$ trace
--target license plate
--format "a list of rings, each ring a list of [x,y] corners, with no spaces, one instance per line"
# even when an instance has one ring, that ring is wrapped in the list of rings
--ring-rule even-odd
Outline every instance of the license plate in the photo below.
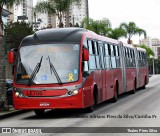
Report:
[[[50,106],[50,103],[46,102],[42,102],[41,101],[40,106]]]
[[[42,96],[43,95],[43,91],[27,91],[27,96]]]

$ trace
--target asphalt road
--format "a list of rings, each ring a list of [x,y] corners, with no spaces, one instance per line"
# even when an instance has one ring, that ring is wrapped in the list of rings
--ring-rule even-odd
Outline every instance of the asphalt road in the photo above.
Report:
[[[66,127],[73,132],[74,127],[85,127],[77,130],[76,135],[88,135],[94,136],[98,135],[117,136],[142,136],[140,135],[147,136],[159,136],[160,133],[157,133],[155,128],[153,130],[150,128],[155,127],[160,127],[160,81],[160,75],[157,75],[150,77],[150,81],[145,90],[137,90],[135,94],[127,94],[120,96],[117,103],[112,103],[108,101],[101,104],[97,106],[94,112],[90,113],[85,113],[80,110],[55,110],[47,111],[43,117],[38,117],[31,111],[14,116],[0,120],[0,127],[15,127],[13,128],[19,127],[23,127],[23,129],[30,127],[30,128],[35,127],[48,127],[44,129],[49,132],[54,130],[58,133],[51,134],[41,134],[46,136],[51,135],[49,136],[55,135],[59,136],[60,135],[70,136],[75,135],[75,133],[60,133],[67,131],[62,127]],[[110,130],[113,129],[115,133],[107,133],[103,132],[111,126]],[[127,131],[135,131],[135,133],[119,133],[124,129]],[[146,129],[141,129],[141,127],[150,127]],[[34,135],[27,133],[25,135],[29,136]],[[92,133],[85,133],[88,131],[92,131]],[[124,127],[119,129],[114,127]],[[16,136],[21,134],[11,134]],[[133,129],[129,127],[138,127]],[[106,126],[108,128],[102,128]],[[150,133],[152,130],[154,133]],[[142,131],[145,133],[140,133]],[[159,128],[159,132],[160,132],[160,128]]]

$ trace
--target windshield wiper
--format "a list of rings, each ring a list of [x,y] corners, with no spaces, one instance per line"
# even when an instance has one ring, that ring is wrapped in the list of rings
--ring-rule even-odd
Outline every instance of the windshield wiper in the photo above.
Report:
[[[59,84],[62,84],[62,82],[55,68],[50,60],[50,57],[48,56],[50,67],[51,74],[52,76],[52,71],[53,71],[56,77]]]
[[[30,77],[28,82],[28,86],[32,84],[30,83],[34,81],[33,80],[38,72],[39,72],[39,68],[40,69],[43,57],[44,56],[42,56],[39,63],[38,62],[32,73]]]

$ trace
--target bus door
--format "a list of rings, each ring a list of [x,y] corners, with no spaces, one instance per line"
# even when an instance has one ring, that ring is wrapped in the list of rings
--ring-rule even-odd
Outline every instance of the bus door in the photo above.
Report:
[[[105,100],[106,94],[106,80],[105,75],[104,60],[104,44],[101,42],[98,43],[99,47],[98,45],[99,49],[99,60],[100,64],[101,78],[102,87],[100,91],[100,101],[101,101]]]
[[[106,42],[104,47],[105,49],[104,57],[105,55],[104,59],[105,63],[104,62],[105,66],[105,82],[106,100],[112,98],[113,98],[114,94],[113,90],[114,88],[114,83],[113,79],[114,71],[112,68],[111,52],[111,49],[110,44],[107,43]]]

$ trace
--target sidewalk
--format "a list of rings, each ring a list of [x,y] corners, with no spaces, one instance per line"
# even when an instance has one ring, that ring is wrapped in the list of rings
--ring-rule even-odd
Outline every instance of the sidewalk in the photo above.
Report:
[[[11,106],[9,106],[9,110],[2,111],[4,110],[0,111],[0,119],[2,119],[16,115],[26,112],[26,110],[16,110]]]

